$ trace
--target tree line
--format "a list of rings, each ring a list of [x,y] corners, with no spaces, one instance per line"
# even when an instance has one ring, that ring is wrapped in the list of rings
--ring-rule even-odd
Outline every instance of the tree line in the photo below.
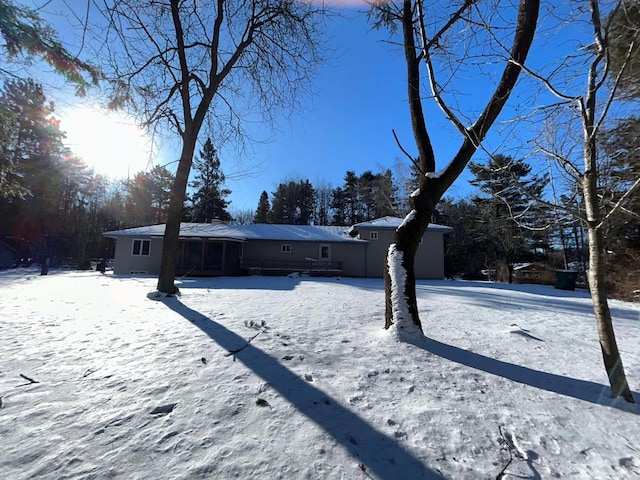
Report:
[[[36,261],[49,257],[54,265],[66,262],[87,267],[92,258],[112,258],[114,246],[101,235],[106,231],[166,222],[173,175],[166,167],[157,165],[123,180],[112,180],[94,172],[64,144],[64,132],[54,115],[56,109],[47,99],[41,86],[32,80],[7,80],[0,91],[0,130],[2,134],[2,172],[0,188],[0,240],[15,250],[17,260]],[[498,154],[485,161],[471,162],[469,167],[473,177],[469,185],[475,192],[464,198],[443,197],[435,209],[433,222],[454,227],[446,237],[445,267],[447,275],[472,279],[491,278],[506,282],[513,280],[514,266],[524,263],[546,264],[549,269],[576,267],[584,269],[587,261],[585,226],[554,209],[536,202],[534,197],[549,189],[550,175],[533,175],[531,166],[525,160]],[[313,183],[307,179],[288,179],[279,183],[272,192],[262,191],[254,211],[230,210],[229,194],[219,156],[210,138],[194,158],[194,170],[182,217],[187,222],[266,223],[308,225],[350,225],[389,215],[403,217],[409,212],[403,194],[417,187],[415,172],[406,179],[388,169],[380,173],[347,171],[340,186],[334,187],[325,181]],[[624,190],[640,170],[640,158],[636,147],[640,133],[640,119],[631,117],[614,126],[603,139],[604,163],[610,174],[610,189]],[[611,268],[617,273],[608,284],[616,296],[629,297],[631,290],[628,286],[637,274],[633,268],[640,256],[640,224],[618,214],[609,225],[606,237]],[[630,209],[640,208],[640,194],[636,191],[629,200]],[[564,202],[577,202],[581,200],[564,197]],[[621,151],[636,152],[631,155],[620,155]]]
[[[357,175],[355,171],[346,171],[343,185],[333,188],[323,181],[321,186],[315,188],[309,180],[290,180],[279,183],[275,191],[270,195],[264,190],[260,196],[253,220],[256,223],[336,225],[350,225],[389,215],[398,216],[405,214],[398,198],[398,187],[391,170],[387,169],[382,173],[374,173],[369,170]]]

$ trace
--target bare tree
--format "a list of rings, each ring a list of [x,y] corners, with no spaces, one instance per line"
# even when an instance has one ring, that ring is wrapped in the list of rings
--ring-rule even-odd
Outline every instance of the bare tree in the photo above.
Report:
[[[439,200],[464,169],[485,138],[509,98],[519,76],[533,40],[537,23],[539,0],[521,0],[513,24],[502,22],[502,30],[509,29],[512,45],[507,55],[494,57],[493,61],[504,61],[503,71],[489,98],[475,115],[475,121],[468,121],[473,112],[457,113],[455,107],[457,102],[455,91],[449,98],[444,94],[459,70],[458,63],[466,60],[475,61],[470,53],[471,44],[483,46],[475,36],[479,23],[472,17],[479,12],[475,0],[467,0],[452,8],[448,3],[428,5],[432,9],[427,16],[424,0],[405,0],[400,3],[378,4],[373,11],[379,25],[401,26],[403,46],[407,69],[408,100],[414,139],[418,157],[411,156],[398,142],[400,147],[419,171],[418,188],[410,197],[411,210],[397,230],[387,256],[385,272],[386,299],[385,328],[393,328],[400,339],[408,339],[424,336],[418,312],[415,283],[414,262],[417,248],[427,228]],[[427,126],[421,90],[421,72],[423,68],[426,72],[433,100],[462,136],[462,142],[457,152],[442,171],[436,169],[436,156]],[[450,67],[451,75],[441,79],[435,62],[439,54]],[[454,51],[445,47],[453,42],[457,45],[462,58],[454,58]],[[426,23],[433,18],[442,18],[441,23]],[[480,61],[477,65],[482,76],[482,65]]]
[[[614,397],[621,396],[629,402],[634,402],[624,370],[615,335],[607,296],[605,233],[609,220],[616,214],[627,213],[637,221],[637,214],[626,209],[634,191],[640,188],[640,176],[626,183],[626,188],[620,189],[620,183],[613,178],[603,155],[599,153],[599,133],[604,130],[607,117],[611,114],[623,74],[637,51],[638,35],[629,37],[626,56],[621,59],[618,55],[615,70],[610,67],[609,24],[605,18],[613,18],[626,6],[624,1],[609,2],[609,12],[601,12],[601,3],[597,0],[586,0],[581,11],[571,11],[572,22],[577,22],[580,14],[584,14],[591,33],[577,53],[572,51],[556,65],[550,62],[551,73],[525,68],[529,74],[557,99],[552,106],[543,110],[546,119],[555,119],[553,135],[543,135],[536,143],[538,151],[555,162],[557,171],[566,178],[567,191],[563,202],[557,203],[535,196],[538,202],[569,215],[585,226],[588,233],[589,268],[587,277],[593,305],[604,363]]]
[[[322,57],[320,45],[325,9],[317,4],[284,0],[215,0],[211,2],[187,2],[179,0],[104,0],[103,9],[108,26],[103,46],[109,57],[109,76],[114,87],[111,93],[111,107],[127,105],[136,109],[145,126],[157,129],[166,129],[179,137],[180,153],[164,237],[158,291],[175,293],[175,258],[187,184],[193,157],[202,127],[206,125],[207,133],[214,132],[216,145],[241,137],[244,115],[259,109],[267,120],[273,119],[273,112],[282,108],[287,111],[294,107],[296,95],[309,79]]]

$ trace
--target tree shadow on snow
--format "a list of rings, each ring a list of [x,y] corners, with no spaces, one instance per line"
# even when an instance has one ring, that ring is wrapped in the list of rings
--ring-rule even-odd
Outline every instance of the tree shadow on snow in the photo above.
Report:
[[[370,471],[380,478],[385,480],[408,479],[420,479],[435,480],[443,478],[440,474],[426,466],[422,462],[395,440],[380,432],[364,420],[319,389],[286,368],[277,360],[251,344],[247,340],[206,316],[186,306],[176,296],[163,299],[165,305],[199,328],[223,348],[230,352],[237,352],[233,356],[266,382],[301,413],[320,427]]]
[[[629,404],[620,398],[615,399],[611,397],[610,387],[593,382],[569,377],[533,369],[495,359],[435,340],[428,338],[410,343],[432,354],[453,362],[519,383],[569,397],[600,405],[612,407],[627,412],[640,415],[640,408],[633,404]],[[639,400],[640,396],[638,392],[632,392],[635,398]]]

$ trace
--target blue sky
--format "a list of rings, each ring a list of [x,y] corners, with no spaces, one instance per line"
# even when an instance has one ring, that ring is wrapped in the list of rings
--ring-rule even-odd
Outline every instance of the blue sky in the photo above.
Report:
[[[243,153],[231,145],[220,150],[220,156],[223,170],[229,178],[227,186],[231,189],[231,209],[255,209],[262,191],[273,192],[281,181],[292,178],[309,179],[312,183],[327,182],[334,187],[341,185],[346,171],[352,170],[359,174],[367,170],[379,171],[394,167],[398,160],[407,161],[394,140],[392,130],[396,131],[403,145],[411,154],[415,153],[406,98],[406,69],[401,48],[388,42],[390,36],[386,30],[373,30],[367,21],[364,9],[345,8],[340,10],[341,16],[328,20],[329,47],[335,51],[334,58],[324,65],[314,80],[313,91],[300,99],[304,107],[287,119],[280,119],[273,132],[263,125],[253,138],[271,137],[268,142],[249,143]],[[431,101],[425,100],[424,104],[429,129],[436,154],[438,169],[444,168],[460,144],[461,138]],[[456,97],[466,108],[477,101],[478,105],[492,89],[482,87],[483,82],[494,85],[490,78],[492,72],[489,66],[487,76],[468,76],[464,91]],[[46,8],[51,12],[63,12],[48,18],[64,40],[69,36],[69,18],[65,18],[65,4],[56,0]],[[465,172],[445,195],[457,197],[466,196],[471,190],[469,184],[470,174]],[[174,142],[167,141],[157,162],[164,164],[177,157],[179,150]],[[493,133],[485,143],[490,151],[498,147],[500,135]],[[487,158],[487,154],[479,150],[473,160],[479,161]],[[516,91],[510,103],[517,105],[519,95]],[[501,118],[508,118],[512,112],[505,111]]]
[[[337,50],[338,57],[325,65],[315,80],[314,93],[305,97],[304,104],[309,107],[277,125],[278,131],[271,142],[253,145],[254,155],[242,159],[241,169],[253,164],[267,163],[256,168],[257,175],[228,182],[232,192],[232,208],[256,208],[261,190],[274,191],[279,182],[290,176],[308,178],[312,183],[319,179],[328,181],[335,187],[341,185],[346,170],[353,170],[359,174],[367,170],[393,169],[398,158],[407,161],[394,140],[392,130],[396,131],[406,149],[414,155],[415,152],[406,97],[406,76],[403,55],[401,48],[388,42],[388,32],[372,30],[364,14],[355,9],[343,10],[344,18],[331,19],[328,29],[332,47]],[[434,130],[434,142],[443,159],[459,144],[459,139],[443,131]],[[229,151],[221,156],[223,169],[230,174],[234,171],[234,151]],[[466,176],[452,187],[451,194],[460,195],[468,191]]]

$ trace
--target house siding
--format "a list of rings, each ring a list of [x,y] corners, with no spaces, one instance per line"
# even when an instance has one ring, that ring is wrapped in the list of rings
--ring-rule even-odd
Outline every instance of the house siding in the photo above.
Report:
[[[365,244],[355,243],[305,242],[299,242],[288,240],[252,240],[244,243],[242,264],[249,267],[253,266],[257,267],[265,265],[288,264],[309,264],[311,259],[320,260],[320,245],[330,245],[331,251],[330,262],[341,262],[342,274],[346,276],[364,276]],[[287,253],[283,252],[281,248],[283,244],[291,244],[291,251]]]
[[[444,278],[444,251],[443,232],[426,231],[416,253],[415,266],[415,275],[417,279],[440,279]],[[366,277],[379,278],[383,276],[386,258],[389,247],[393,240],[395,230],[386,228],[382,229],[377,228],[359,227],[359,234],[361,239],[369,239],[366,257]],[[370,239],[370,233],[373,231],[378,233],[378,239]]]
[[[152,275],[159,274],[161,259],[163,239],[159,238],[150,238],[141,236],[139,237],[121,237],[116,240],[114,263],[114,274],[127,275],[133,272],[145,272]],[[150,248],[148,256],[138,255],[132,255],[133,241],[143,239],[150,240]]]
[[[181,242],[203,245],[200,270],[194,268],[198,262],[185,264],[182,256],[182,265],[189,275],[239,275],[248,273],[283,274],[293,271],[308,271],[312,274],[341,274],[345,276],[383,278],[386,256],[396,228],[402,219],[391,217],[385,217],[373,221],[355,225],[351,230],[352,235],[358,234],[359,240],[346,235],[347,227],[327,227],[276,225],[229,226],[221,222],[214,224],[181,224]],[[114,273],[124,275],[134,272],[144,272],[151,275],[159,274],[161,260],[164,225],[154,225],[104,233],[108,237],[116,239]],[[450,228],[437,225],[426,232],[416,254],[415,273],[418,279],[444,279],[444,245],[443,236]],[[150,251],[148,256],[132,255],[133,240],[150,240]],[[321,259],[321,246],[329,247],[330,259]],[[214,250],[216,245],[223,245],[219,256]],[[283,245],[288,245],[288,251],[283,251]],[[215,260],[223,259],[220,265]]]

